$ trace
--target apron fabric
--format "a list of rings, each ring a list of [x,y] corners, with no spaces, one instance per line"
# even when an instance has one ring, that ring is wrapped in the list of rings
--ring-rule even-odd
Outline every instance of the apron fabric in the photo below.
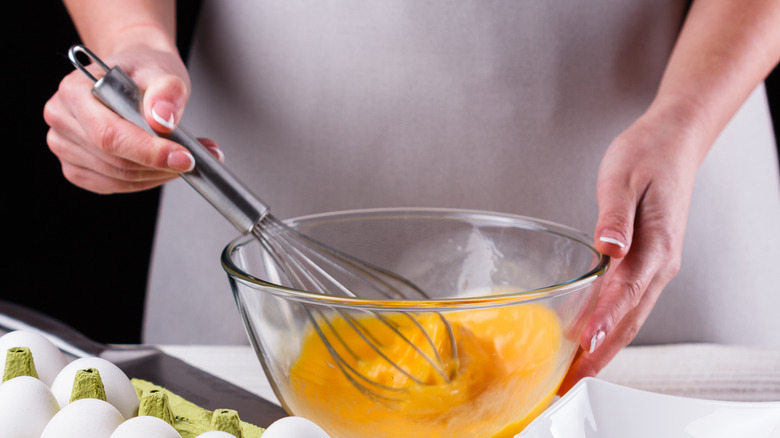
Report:
[[[651,102],[687,10],[687,0],[500,1],[421,1],[363,2],[353,0],[317,1],[204,1],[190,57],[192,97],[181,123],[195,135],[214,138],[225,151],[226,165],[270,205],[273,215],[282,218],[338,210],[379,207],[451,207],[509,212],[551,220],[592,233],[597,217],[595,190],[598,165],[610,141],[639,117]],[[773,309],[780,308],[780,291],[772,273],[780,263],[780,177],[764,87],[758,87],[723,132],[697,174],[680,273],[667,287],[635,343],[703,342],[780,344],[780,321]],[[220,252],[239,232],[182,180],[164,187],[150,275],[144,326],[145,342],[168,344],[235,344],[248,342],[226,276],[219,263]]]

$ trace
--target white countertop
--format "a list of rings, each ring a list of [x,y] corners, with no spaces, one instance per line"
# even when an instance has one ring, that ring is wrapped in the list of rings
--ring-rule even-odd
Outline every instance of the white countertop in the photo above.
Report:
[[[714,345],[710,344],[681,344],[658,346],[634,346],[623,349],[616,357],[597,377],[604,380],[626,386],[661,393],[714,400],[749,401],[780,401],[780,348]],[[183,346],[170,345],[161,347],[164,351],[193,365],[272,401],[277,401],[252,348],[248,346]]]

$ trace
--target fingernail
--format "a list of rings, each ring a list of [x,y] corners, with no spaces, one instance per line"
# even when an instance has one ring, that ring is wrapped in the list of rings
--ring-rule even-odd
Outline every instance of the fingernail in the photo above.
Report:
[[[601,344],[605,338],[606,334],[603,330],[597,330],[592,336],[590,343],[590,347],[589,352],[590,354],[594,353]]]
[[[602,236],[598,239],[602,242],[613,244],[621,248],[622,249],[626,247],[625,243],[617,239],[609,237],[603,236]]]
[[[166,107],[169,105],[161,104],[156,104],[152,111],[152,115],[153,119],[165,127],[172,130],[175,129],[175,121],[173,111]],[[166,111],[169,115],[167,119],[160,115],[160,113],[166,113]]]
[[[220,148],[216,147],[208,147],[209,150],[217,157],[219,161],[224,163],[225,159],[224,153],[222,152]]]
[[[168,166],[172,168],[180,171],[187,172],[193,170],[195,165],[195,161],[193,157],[189,152],[185,151],[174,151],[168,155],[167,162]]]

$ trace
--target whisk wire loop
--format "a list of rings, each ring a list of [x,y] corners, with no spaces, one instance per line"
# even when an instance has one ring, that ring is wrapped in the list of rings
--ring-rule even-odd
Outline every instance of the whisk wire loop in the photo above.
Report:
[[[404,388],[396,388],[379,383],[369,378],[357,370],[339,354],[322,329],[321,325],[317,321],[310,308],[303,306],[311,323],[318,336],[323,342],[331,357],[335,360],[335,364],[351,384],[363,394],[372,399],[383,403],[402,402],[403,398],[402,394],[407,390]],[[325,321],[328,321],[320,311],[316,310]],[[344,343],[345,348],[349,348],[347,343]],[[333,331],[333,327],[328,323],[327,324]],[[357,361],[357,355],[355,357]]]
[[[372,398],[385,402],[400,401],[399,394],[409,389],[404,386],[393,386],[377,381],[355,368],[364,359],[362,355],[370,352],[416,385],[427,385],[431,382],[418,376],[427,376],[426,369],[434,370],[435,381],[450,382],[455,370],[453,364],[457,357],[457,347],[452,328],[443,315],[437,313],[445,332],[447,359],[443,358],[432,336],[415,315],[408,312],[396,312],[412,323],[405,325],[407,333],[401,330],[397,321],[378,311],[366,311],[367,317],[381,323],[378,327],[384,327],[393,334],[393,338],[422,359],[414,364],[425,369],[412,370],[402,365],[384,350],[392,348],[378,337],[359,318],[342,309],[332,309],[331,316],[326,315],[318,306],[302,303],[310,323],[338,367],[353,386]],[[352,297],[364,296],[369,292],[375,296],[387,299],[426,299],[427,295],[412,283],[386,270],[374,266],[331,248],[303,234],[272,216],[268,216],[257,224],[253,232],[266,251],[282,280],[295,287],[311,292]],[[334,316],[345,322],[338,329],[333,322]],[[356,342],[362,343],[369,348],[359,351]],[[344,358],[345,353],[351,360]]]

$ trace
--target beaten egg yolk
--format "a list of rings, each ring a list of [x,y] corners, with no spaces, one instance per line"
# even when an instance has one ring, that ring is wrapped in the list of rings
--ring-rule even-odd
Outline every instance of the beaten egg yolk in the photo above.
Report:
[[[563,339],[560,321],[555,313],[544,305],[529,304],[524,305],[446,313],[456,344],[457,355],[453,355],[446,326],[438,313],[413,314],[399,313],[381,315],[385,322],[375,315],[353,320],[337,317],[318,323],[319,333],[314,329],[306,336],[300,356],[291,369],[292,392],[289,402],[296,413],[318,423],[336,437],[340,429],[349,431],[347,437],[513,437],[550,404],[567,369],[557,358]],[[364,335],[370,333],[386,359],[368,345],[357,329],[359,325]],[[434,351],[441,357],[452,359],[433,367],[424,357],[436,357]],[[321,337],[326,338],[343,362],[336,361]],[[424,352],[424,356],[394,331],[391,325]],[[372,394],[362,391],[349,378],[362,383]],[[379,384],[366,383],[348,368]],[[387,358],[400,365],[401,370],[393,366]],[[426,340],[423,329],[431,339]]]

